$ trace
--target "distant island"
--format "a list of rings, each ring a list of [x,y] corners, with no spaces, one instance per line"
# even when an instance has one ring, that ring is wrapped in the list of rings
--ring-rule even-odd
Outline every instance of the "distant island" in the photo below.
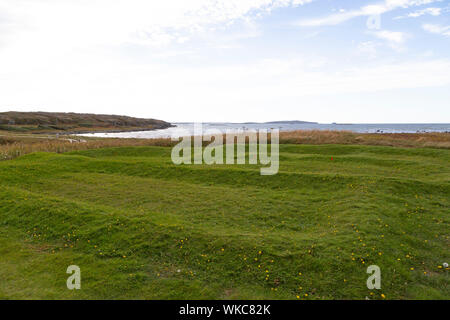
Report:
[[[74,134],[96,132],[112,132],[135,131],[144,131],[169,128],[174,125],[161,120],[138,118],[126,116],[98,114],[68,113],[36,112],[19,112],[11,111],[0,113],[0,131],[7,131],[27,133],[51,133]]]

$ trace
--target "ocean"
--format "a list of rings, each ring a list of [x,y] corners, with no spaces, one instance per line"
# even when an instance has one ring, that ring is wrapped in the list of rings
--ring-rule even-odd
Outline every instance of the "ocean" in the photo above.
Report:
[[[322,124],[294,122],[287,121],[285,122],[259,123],[203,123],[203,132],[212,129],[217,129],[224,133],[227,129],[231,131],[255,129],[255,130],[264,129],[270,130],[275,129],[282,131],[307,130],[324,130],[351,131],[361,133],[412,133],[435,132],[450,132],[450,123],[434,124]],[[186,135],[186,133],[193,135],[194,131],[194,127],[193,123],[173,123],[174,127],[159,130],[149,131],[122,132],[118,133],[101,133],[79,134],[83,136],[107,137],[128,138],[168,138],[175,136]]]

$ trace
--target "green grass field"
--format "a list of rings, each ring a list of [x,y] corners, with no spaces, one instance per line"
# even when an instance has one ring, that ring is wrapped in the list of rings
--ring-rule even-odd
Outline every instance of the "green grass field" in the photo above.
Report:
[[[170,158],[171,148],[141,147],[98,149],[61,154],[36,153],[0,163],[0,299],[362,299],[450,299],[448,270],[442,267],[443,262],[449,262],[450,149],[409,149],[384,147],[326,145],[318,146],[280,145],[280,172],[274,176],[260,176],[259,166],[251,165],[173,165]],[[366,268],[373,263],[381,268],[382,290],[368,290]],[[66,268],[73,263],[81,268],[81,290],[68,290]]]

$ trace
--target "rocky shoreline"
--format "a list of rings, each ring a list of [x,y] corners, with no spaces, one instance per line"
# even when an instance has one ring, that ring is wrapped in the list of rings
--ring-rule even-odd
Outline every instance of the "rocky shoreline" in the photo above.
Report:
[[[44,133],[46,134],[73,135],[85,134],[104,133],[114,133],[133,132],[148,131],[152,131],[170,128],[171,127],[176,127],[176,125],[170,124],[169,125],[165,126],[167,125],[151,128],[141,128],[117,129],[93,130],[68,131],[68,132],[62,131],[64,132],[37,132],[32,134],[40,134]]]

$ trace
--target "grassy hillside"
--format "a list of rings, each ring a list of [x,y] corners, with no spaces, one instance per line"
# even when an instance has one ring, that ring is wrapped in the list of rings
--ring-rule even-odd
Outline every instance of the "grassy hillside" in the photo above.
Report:
[[[169,147],[128,147],[78,151],[63,154],[35,153],[0,163],[0,298],[54,298],[221,299],[240,298],[309,299],[450,299],[448,270],[442,268],[442,262],[449,262],[450,149],[409,149],[385,147],[328,145],[281,145],[280,173],[275,176],[260,176],[258,166],[176,166],[171,163]],[[70,291],[66,288],[66,268],[72,263],[81,267],[82,290]],[[382,274],[382,290],[369,290],[366,286],[366,267],[373,264],[380,266]]]
[[[18,133],[51,133],[109,131],[146,130],[168,128],[170,124],[161,120],[136,118],[126,116],[91,114],[67,113],[31,112],[4,112],[0,114],[0,131],[4,131]]]

